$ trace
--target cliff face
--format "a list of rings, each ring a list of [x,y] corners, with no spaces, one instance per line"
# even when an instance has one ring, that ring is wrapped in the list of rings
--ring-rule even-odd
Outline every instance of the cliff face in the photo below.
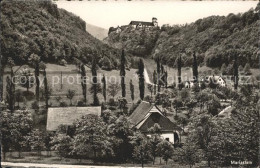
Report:
[[[180,54],[182,57],[184,66],[192,66],[192,54],[194,50],[196,52],[199,64],[203,64],[212,67],[221,67],[223,63],[232,64],[233,62],[234,55],[238,55],[239,64],[243,66],[248,62],[253,67],[258,67],[259,62],[258,57],[259,26],[260,22],[257,15],[258,7],[254,10],[250,10],[247,12],[238,15],[230,14],[226,17],[222,16],[212,16],[202,19],[200,19],[193,23],[180,26],[181,25],[168,26],[164,25],[159,29],[151,29],[150,31],[126,29],[121,32],[122,33],[111,32],[106,40],[109,45],[118,48],[124,46],[125,50],[135,55],[141,57],[148,57],[153,58],[160,57],[163,63],[171,66],[175,66],[176,59]]]
[[[12,58],[16,64],[22,64],[27,63],[28,57],[33,53],[39,55],[43,62],[57,63],[65,61],[72,64],[75,60],[79,60],[87,64],[91,64],[92,56],[94,55],[100,58],[99,66],[101,67],[110,63],[110,68],[117,68],[118,60],[120,53],[119,51],[99,41],[86,31],[86,23],[79,17],[62,9],[58,9],[56,5],[49,1],[2,1],[1,4],[1,53],[3,57],[2,64],[5,65],[8,57]]]

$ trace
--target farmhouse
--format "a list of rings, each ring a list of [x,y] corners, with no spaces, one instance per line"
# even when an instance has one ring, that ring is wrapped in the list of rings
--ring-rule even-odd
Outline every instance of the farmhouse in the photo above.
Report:
[[[226,87],[226,83],[225,79],[221,76],[217,76],[213,75],[212,76],[208,76],[201,80],[202,81],[206,82],[208,85],[211,81],[212,82],[217,85],[219,86]],[[192,88],[194,85],[194,80],[189,80],[191,81],[185,81],[184,85],[186,89],[187,88]],[[200,82],[198,82],[198,83],[200,87]]]
[[[213,83],[223,87],[226,87],[226,82],[222,76],[218,76],[212,75],[213,76],[209,76],[205,78],[205,81],[208,82],[212,81]]]
[[[48,109],[47,118],[47,123],[46,130],[49,131],[56,131],[60,125],[70,126],[78,119],[85,115],[92,114],[96,115],[101,116],[101,106],[96,106],[98,107],[68,107],[50,108]]]
[[[169,120],[157,106],[148,102],[142,101],[140,104],[130,116],[129,118],[130,122],[134,125],[135,129],[140,130],[140,131],[148,136],[150,136],[149,129],[154,126],[155,123],[159,124],[161,128],[161,137],[174,144],[176,144],[180,142],[180,136],[179,131],[181,131],[181,128]]]

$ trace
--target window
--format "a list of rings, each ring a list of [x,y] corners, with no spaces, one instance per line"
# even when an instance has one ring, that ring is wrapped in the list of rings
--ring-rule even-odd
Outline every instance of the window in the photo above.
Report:
[[[165,138],[167,142],[168,141],[169,143],[169,138]]]

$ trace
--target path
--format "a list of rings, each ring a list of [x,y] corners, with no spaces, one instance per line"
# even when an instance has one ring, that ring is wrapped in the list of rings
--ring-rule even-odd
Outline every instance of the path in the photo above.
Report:
[[[87,165],[70,165],[54,164],[47,164],[31,163],[21,163],[5,162],[1,162],[1,166],[10,167],[32,167],[36,168],[34,167],[41,168],[108,168],[106,167],[111,168],[136,168],[138,167],[134,167],[118,166],[103,166]]]

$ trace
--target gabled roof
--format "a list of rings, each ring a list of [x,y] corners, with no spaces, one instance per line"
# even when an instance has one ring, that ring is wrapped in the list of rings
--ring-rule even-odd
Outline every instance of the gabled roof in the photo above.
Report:
[[[132,21],[128,24],[133,25],[139,25],[141,23],[143,25],[149,26],[153,26],[155,25],[151,22],[137,21]]]
[[[149,128],[151,128],[156,123],[157,123],[161,126],[162,132],[169,131],[171,132],[175,130],[180,130],[182,129],[175,124],[161,112],[161,111],[156,105],[148,103],[149,102],[142,101],[140,104],[132,114],[129,118],[130,122],[138,129],[144,132],[147,132]]]
[[[48,108],[47,119],[47,125],[46,127],[47,131],[56,131],[60,125],[71,125],[77,120],[75,119],[80,119],[81,117],[85,115],[92,114],[100,116],[101,114],[101,106],[96,106],[98,107],[68,107],[52,108]]]
[[[145,116],[149,113],[150,109],[152,109],[153,105],[148,102],[144,101],[143,100],[130,116],[129,119],[132,124],[137,125],[139,122],[143,120]]]

